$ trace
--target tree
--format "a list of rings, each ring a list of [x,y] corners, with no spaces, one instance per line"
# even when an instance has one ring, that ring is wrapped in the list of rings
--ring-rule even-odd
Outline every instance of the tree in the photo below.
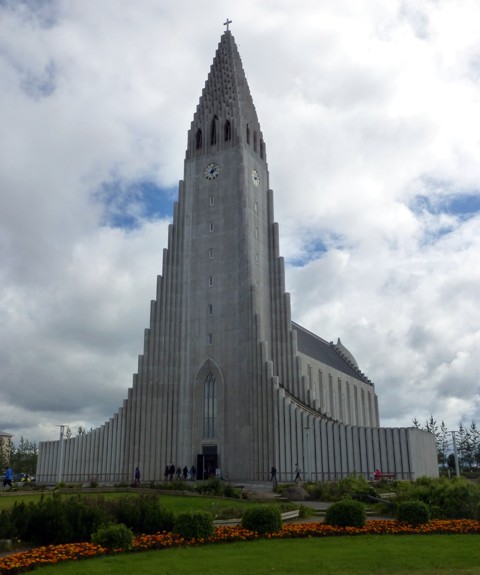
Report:
[[[12,448],[12,442],[10,438],[0,437],[0,471],[1,473],[10,462],[10,456]]]
[[[472,421],[469,428],[469,432],[471,445],[471,465],[479,465],[480,447],[480,432],[475,422]]]
[[[457,447],[459,459],[462,468],[472,467],[473,455],[473,448],[472,444],[471,437],[469,430],[460,422],[459,426],[458,435],[458,440]]]
[[[437,423],[432,414],[429,419],[425,421],[425,428],[424,426],[425,431],[432,433],[435,437],[436,446],[437,448],[437,453],[439,450],[439,429]]]
[[[441,465],[445,468],[447,465],[447,454],[449,449],[450,443],[450,434],[446,426],[444,421],[442,420],[439,432],[438,443],[437,447],[438,453],[438,460]]]
[[[18,473],[26,473],[33,476],[36,472],[38,453],[38,449],[36,443],[29,441],[22,436],[16,448],[15,444],[12,448],[10,459],[10,466]]]

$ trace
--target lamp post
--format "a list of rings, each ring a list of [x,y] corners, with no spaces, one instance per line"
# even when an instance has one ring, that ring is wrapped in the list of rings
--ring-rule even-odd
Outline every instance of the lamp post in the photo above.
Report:
[[[305,433],[305,445],[306,449],[305,466],[305,473],[306,479],[307,477],[310,482],[312,480],[311,475],[311,468],[310,445],[310,437],[309,432],[311,428],[307,426],[303,428],[303,429]]]
[[[59,456],[57,476],[57,483],[60,483],[62,480],[63,469],[64,453],[64,433],[66,425],[59,425],[60,430],[59,447]]]
[[[452,436],[453,448],[455,464],[456,477],[460,477],[460,472],[458,459],[457,450],[456,439],[456,435],[457,431],[451,431]]]

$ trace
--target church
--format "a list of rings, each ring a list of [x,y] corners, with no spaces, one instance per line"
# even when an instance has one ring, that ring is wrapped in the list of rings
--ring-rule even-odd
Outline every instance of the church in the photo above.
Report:
[[[39,443],[37,478],[38,482],[77,481],[120,482],[132,480],[135,467],[140,467],[143,481],[162,481],[166,465],[196,467],[199,480],[213,474],[232,481],[268,481],[272,465],[276,468],[279,481],[293,481],[297,464],[303,479],[317,481],[335,480],[352,474],[369,476],[377,469],[403,479],[438,475],[434,435],[415,428],[381,428],[375,386],[361,370],[352,354],[339,340],[335,343],[324,339],[292,321],[290,296],[285,290],[285,265],[279,251],[279,228],[274,219],[274,197],[269,185],[266,145],[233,34],[228,28],[223,32],[188,133],[184,168],[163,257],[162,274],[157,277],[156,299],[151,302],[149,325],[144,334],[144,349],[126,399],[109,421],[84,435]]]

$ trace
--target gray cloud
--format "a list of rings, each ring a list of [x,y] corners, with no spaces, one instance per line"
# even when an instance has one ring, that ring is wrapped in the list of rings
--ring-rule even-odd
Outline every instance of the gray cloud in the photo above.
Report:
[[[477,79],[480,48],[477,29],[480,7],[460,2],[336,2],[281,4],[268,0],[259,5],[249,0],[228,10],[266,141],[270,173],[295,319],[329,341],[339,336],[377,387],[383,424],[409,425],[415,415],[422,421],[432,413],[453,426],[461,420],[480,419],[479,369],[476,360],[480,337],[479,213],[465,198],[478,198],[480,98]],[[223,3],[182,1],[171,6],[151,0],[127,4],[54,0],[41,2],[0,2],[3,35],[0,41],[0,109],[3,123],[0,144],[0,260],[0,428],[35,441],[57,437],[57,424],[96,426],[107,420],[122,403],[135,371],[166,241],[167,222],[159,211],[150,212],[137,183],[150,182],[166,206],[182,173],[186,135],[221,32]],[[122,218],[135,224],[121,228]]]

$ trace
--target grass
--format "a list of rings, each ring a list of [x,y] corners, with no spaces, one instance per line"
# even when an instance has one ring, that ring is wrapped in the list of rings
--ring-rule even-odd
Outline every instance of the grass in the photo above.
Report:
[[[315,573],[328,575],[480,575],[480,548],[478,535],[405,535],[395,536],[385,535],[381,536],[344,536],[339,538],[259,541],[197,547],[190,547],[103,557],[88,560],[88,567],[83,561],[66,563],[38,569],[39,575],[84,575],[85,571],[90,575],[121,574],[129,572],[140,572],[144,575],[179,575],[188,574],[216,575],[223,573],[230,575],[264,575],[271,572],[277,575],[311,575]]]
[[[162,493],[159,495],[162,506],[166,509],[173,512],[178,513],[186,511],[210,511],[215,514],[219,514],[223,510],[234,508],[243,508],[257,504],[255,502],[248,502],[244,500],[227,499],[219,497],[197,496],[189,496],[173,495]],[[47,497],[51,497],[53,492],[22,493],[16,492],[0,496],[0,509],[13,507],[14,503],[22,501],[26,503],[35,502],[39,502],[42,496]],[[137,490],[132,491],[90,492],[86,493],[76,492],[63,492],[60,496],[65,497],[79,495],[87,497],[102,497],[106,499],[118,498],[128,496],[136,497],[142,492]]]

